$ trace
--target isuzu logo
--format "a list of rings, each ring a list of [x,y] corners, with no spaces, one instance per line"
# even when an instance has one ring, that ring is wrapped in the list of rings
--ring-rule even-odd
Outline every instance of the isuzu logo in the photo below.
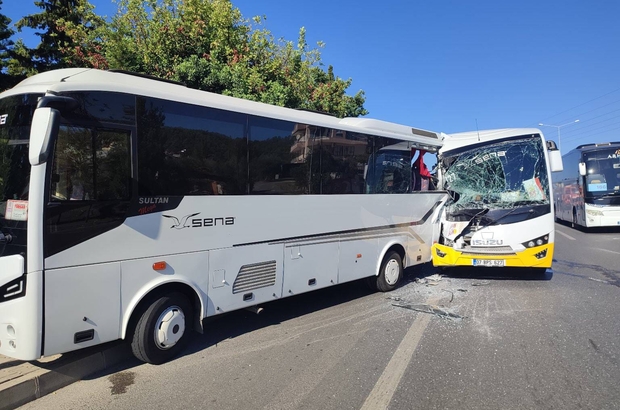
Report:
[[[503,245],[503,240],[501,239],[494,239],[494,233],[492,232],[481,232],[482,239],[472,239],[471,244],[473,246],[498,246]]]
[[[474,246],[496,246],[503,245],[503,240],[489,239],[479,239],[475,240],[472,240],[471,243]]]

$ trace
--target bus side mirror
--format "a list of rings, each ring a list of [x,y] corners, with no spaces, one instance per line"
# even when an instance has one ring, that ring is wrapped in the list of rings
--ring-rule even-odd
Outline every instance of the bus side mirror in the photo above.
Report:
[[[45,162],[48,158],[51,147],[51,142],[55,140],[58,130],[58,126],[60,115],[58,110],[47,107],[36,108],[33,118],[30,135],[29,158],[31,165],[39,165]]]
[[[586,164],[584,162],[580,162],[578,165],[579,171],[580,176],[586,176],[587,174]]]
[[[550,150],[549,153],[549,160],[550,164],[551,172],[558,172],[563,171],[563,163],[561,154],[559,150]]]

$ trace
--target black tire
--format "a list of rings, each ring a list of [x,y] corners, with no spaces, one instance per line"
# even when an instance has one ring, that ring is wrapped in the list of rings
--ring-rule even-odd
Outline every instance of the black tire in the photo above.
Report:
[[[369,278],[369,284],[374,285],[374,289],[384,292],[390,291],[396,288],[400,282],[403,276],[403,265],[401,256],[396,251],[389,251],[385,256],[382,262],[378,275]]]
[[[375,292],[378,290],[376,284],[376,276],[372,276],[364,279],[363,281],[366,285],[371,291]]]
[[[185,295],[178,293],[173,293],[156,300],[143,311],[136,325],[131,342],[133,354],[140,360],[152,364],[160,364],[170,360],[179,354],[184,348],[192,333],[192,312],[190,303]],[[156,334],[156,329],[161,329],[163,333]]]

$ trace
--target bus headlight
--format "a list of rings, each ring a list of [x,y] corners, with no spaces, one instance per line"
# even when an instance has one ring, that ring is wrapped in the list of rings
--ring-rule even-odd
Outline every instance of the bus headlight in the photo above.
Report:
[[[537,246],[541,246],[548,243],[549,239],[549,235],[543,235],[543,236],[536,238],[533,239],[523,243],[521,244],[526,248],[531,248]]]
[[[591,216],[604,216],[603,212],[598,210],[591,209],[587,209],[585,213]]]

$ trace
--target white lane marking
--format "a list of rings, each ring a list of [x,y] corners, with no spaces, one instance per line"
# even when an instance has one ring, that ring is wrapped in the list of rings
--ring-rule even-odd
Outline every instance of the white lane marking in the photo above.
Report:
[[[576,240],[576,239],[569,235],[557,229],[556,228],[556,232],[571,240]]]
[[[601,248],[594,248],[599,250],[601,251],[608,252],[620,255],[620,252],[618,252],[614,251]]]
[[[389,362],[362,406],[360,410],[368,410],[387,409],[392,398],[408,366],[427,326],[431,319],[432,315],[420,313],[413,323],[396,350]],[[433,305],[439,301],[438,297],[428,299],[427,303]]]
[[[603,283],[608,284],[609,284],[609,281],[595,278],[591,277],[588,277],[588,279],[594,281]]]

